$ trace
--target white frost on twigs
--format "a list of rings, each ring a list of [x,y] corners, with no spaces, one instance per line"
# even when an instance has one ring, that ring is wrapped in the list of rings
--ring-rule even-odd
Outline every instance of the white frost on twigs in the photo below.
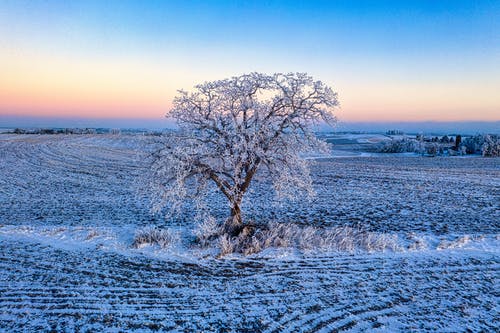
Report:
[[[233,213],[239,215],[243,197],[257,173],[268,176],[278,197],[285,199],[296,199],[300,193],[313,194],[308,162],[300,156],[305,153],[329,152],[329,146],[314,135],[313,127],[321,122],[335,123],[334,110],[339,105],[336,93],[320,81],[314,81],[310,76],[300,73],[269,75],[253,73],[237,77],[196,85],[194,92],[179,91],[167,116],[177,120],[179,132],[165,137],[162,148],[154,154],[152,162],[154,210],[158,212],[169,203],[173,211],[178,211],[185,200],[202,198],[209,190],[211,184],[227,198]]]

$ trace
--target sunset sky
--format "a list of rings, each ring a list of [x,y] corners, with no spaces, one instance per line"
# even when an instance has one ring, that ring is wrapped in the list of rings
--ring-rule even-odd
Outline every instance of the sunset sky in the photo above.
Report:
[[[2,117],[22,116],[37,117],[128,118],[161,119],[170,106],[177,89],[189,89],[197,83],[255,71],[268,73],[281,72],[306,72],[333,87],[339,94],[341,106],[337,116],[343,121],[357,122],[376,121],[500,121],[500,1],[184,1],[44,1],[0,0],[0,127]]]

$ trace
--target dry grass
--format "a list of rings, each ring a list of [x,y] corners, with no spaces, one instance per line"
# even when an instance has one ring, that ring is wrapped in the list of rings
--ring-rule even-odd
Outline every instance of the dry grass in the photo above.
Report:
[[[233,253],[237,253],[248,255],[261,252],[262,250],[270,248],[294,248],[304,252],[320,252],[322,251],[347,252],[351,253],[360,251],[369,252],[396,251],[400,249],[397,236],[389,234],[370,232],[355,228],[345,226],[341,227],[324,228],[314,227],[302,227],[296,224],[270,223],[270,224],[256,228],[250,232],[244,232],[236,237],[232,237],[225,233],[221,233],[212,241],[208,240],[215,235],[210,233],[210,237],[203,237],[197,236],[199,240],[204,239],[202,246],[215,246],[219,248],[221,256]]]
[[[217,239],[223,232],[221,226],[216,219],[211,216],[208,216],[201,221],[196,227],[193,231],[198,243],[202,246],[209,246],[212,240]]]
[[[155,227],[146,227],[136,231],[133,242],[132,247],[136,248],[140,248],[146,246],[153,246],[157,245],[161,248],[164,249],[171,247],[175,244],[179,242],[180,238],[179,234],[170,230],[166,229],[162,229]]]
[[[443,240],[438,244],[437,248],[438,250],[451,249],[460,248],[465,246],[472,241],[478,241],[484,239],[484,236],[480,235],[481,236],[475,236],[465,235],[452,240]]]

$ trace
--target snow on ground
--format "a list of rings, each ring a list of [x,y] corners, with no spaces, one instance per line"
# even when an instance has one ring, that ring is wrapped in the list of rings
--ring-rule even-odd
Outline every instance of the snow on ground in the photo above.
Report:
[[[312,202],[269,206],[270,196],[258,187],[251,201],[255,206],[249,208],[248,217],[257,220],[278,220],[317,226],[360,225],[373,232],[397,234],[400,247],[397,251],[339,253],[324,251],[303,253],[289,249],[270,250],[248,257],[232,256],[221,259],[190,247],[186,240],[168,249],[149,247],[137,249],[131,247],[134,231],[151,223],[178,231],[185,236],[194,225],[189,217],[166,220],[149,215],[147,200],[136,193],[135,180],[146,171],[144,146],[151,138],[139,136],[25,136],[0,134],[0,309],[0,331],[196,331],[299,332],[360,331],[390,332],[397,331],[494,331],[499,329],[499,293],[500,167],[498,159],[474,158],[345,157],[319,160],[312,170],[319,196]],[[225,207],[215,213],[225,214]],[[254,204],[265,204],[268,210]]]

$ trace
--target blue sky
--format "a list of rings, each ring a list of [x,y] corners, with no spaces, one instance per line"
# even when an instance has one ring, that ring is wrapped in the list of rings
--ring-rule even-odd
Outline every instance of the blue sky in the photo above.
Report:
[[[143,118],[152,119],[163,116],[178,88],[188,89],[197,83],[253,71],[268,72],[306,72],[332,86],[339,94],[342,107],[338,116],[343,121],[456,121],[478,120],[491,121],[500,119],[500,37],[500,1],[21,1],[0,0],[0,69],[4,74],[0,80],[0,116]]]

